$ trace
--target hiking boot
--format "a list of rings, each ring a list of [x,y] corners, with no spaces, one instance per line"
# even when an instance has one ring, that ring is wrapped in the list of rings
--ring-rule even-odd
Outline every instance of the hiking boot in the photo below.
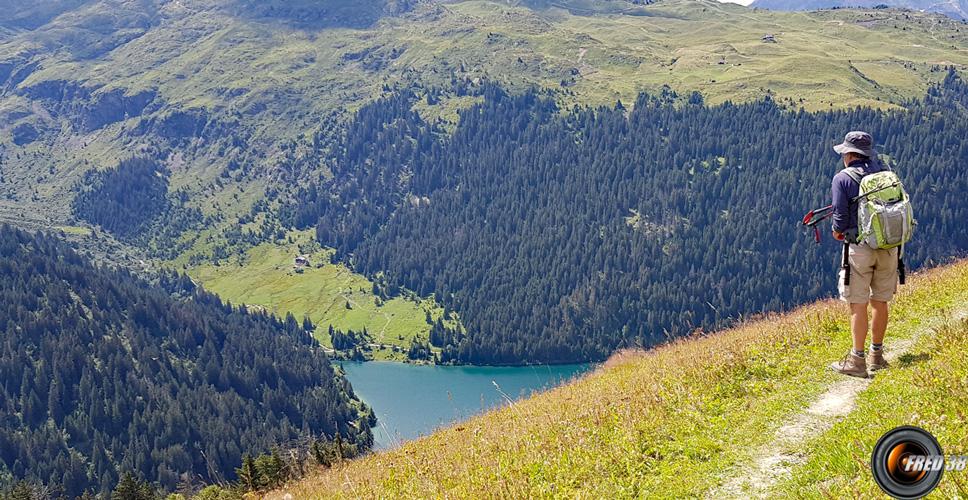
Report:
[[[875,351],[871,350],[867,359],[867,364],[870,371],[874,371],[888,368],[889,364],[884,357],[883,349]]]
[[[847,375],[862,378],[868,378],[867,365],[864,357],[857,355],[850,351],[841,361],[835,362],[830,365],[831,369],[837,372]]]

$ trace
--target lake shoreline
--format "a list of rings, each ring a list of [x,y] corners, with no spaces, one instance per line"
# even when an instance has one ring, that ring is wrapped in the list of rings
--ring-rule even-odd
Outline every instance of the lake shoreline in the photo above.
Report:
[[[531,395],[551,389],[594,370],[600,363],[592,364],[502,366],[413,364],[394,361],[335,361],[352,387],[356,396],[372,409],[377,418],[377,425],[373,427],[374,443],[371,451],[384,450],[431,433],[436,429],[458,423],[490,410]]]

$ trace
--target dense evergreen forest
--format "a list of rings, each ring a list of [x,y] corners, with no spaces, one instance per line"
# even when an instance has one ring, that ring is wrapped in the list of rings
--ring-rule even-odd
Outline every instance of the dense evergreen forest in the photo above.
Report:
[[[168,172],[159,162],[148,158],[136,157],[119,162],[117,167],[104,170],[90,170],[81,183],[83,187],[75,198],[73,206],[76,215],[121,237],[129,237],[141,233],[144,228],[168,209]]]
[[[169,171],[161,160],[166,154],[156,151],[121,160],[117,166],[101,170],[95,169],[88,171],[83,178],[75,187],[76,194],[72,203],[72,212],[77,218],[99,226],[121,240],[149,249],[158,257],[172,259],[191,246],[191,241],[180,237],[187,231],[196,231],[200,226],[212,224],[219,216],[205,218],[197,208],[188,205],[188,194],[183,190],[169,192]]]
[[[768,97],[756,103],[704,106],[701,96],[641,95],[630,110],[620,102],[610,108],[558,110],[552,100],[534,91],[515,96],[488,85],[483,102],[463,111],[454,134],[446,135],[411,111],[416,96],[405,91],[362,108],[350,126],[332,176],[300,190],[283,218],[296,227],[316,227],[319,242],[337,248],[336,257],[369,275],[437,299],[460,314],[467,333],[436,331],[433,343],[444,346],[443,360],[490,364],[597,360],[621,346],[651,345],[672,336],[720,327],[743,315],[785,309],[835,292],[839,246],[828,238],[820,247],[798,227],[803,212],[830,202],[830,179],[842,165],[830,146],[850,130],[863,129],[873,133],[884,159],[899,172],[914,200],[919,223],[915,240],[907,249],[907,262],[914,268],[968,252],[968,234],[960,227],[968,215],[968,142],[968,86],[953,73],[903,110],[856,109],[815,113],[786,110]]]
[[[86,491],[109,494],[124,472],[172,490],[181,482],[233,480],[244,454],[261,454],[280,444],[309,439],[342,441],[366,450],[373,440],[368,427],[373,414],[356,399],[348,383],[335,372],[319,346],[291,315],[284,320],[224,303],[216,296],[196,288],[185,275],[162,274],[154,286],[124,271],[94,266],[54,236],[28,233],[5,226],[0,229],[0,325],[3,332],[0,355],[0,492],[5,484],[20,479],[46,484],[71,499]]]

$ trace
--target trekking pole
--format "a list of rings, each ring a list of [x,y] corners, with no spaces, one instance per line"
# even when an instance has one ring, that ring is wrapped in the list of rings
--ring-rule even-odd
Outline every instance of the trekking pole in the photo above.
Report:
[[[820,244],[820,232],[817,226],[821,222],[830,218],[834,215],[833,206],[830,205],[809,211],[802,219],[802,225],[814,229],[814,238],[817,243]],[[892,183],[859,195],[849,200],[849,205],[854,205],[859,201],[875,193],[891,188],[899,186],[899,183]]]
[[[842,264],[842,268],[844,272],[844,282],[845,290],[850,284],[850,275],[849,252],[849,242],[845,239],[843,247]]]
[[[891,188],[897,187],[901,184],[895,182],[867,192],[859,195],[850,200],[850,204],[855,204],[862,199],[867,197],[872,194]]]
[[[812,227],[816,225],[820,222],[832,216],[833,214],[833,205],[829,205],[824,207],[812,210],[805,215],[802,221],[802,224],[809,227]]]
[[[899,249],[898,256],[898,266],[899,284],[904,286],[906,279],[906,271],[905,266],[903,261],[903,257],[904,245],[902,244]]]
[[[802,224],[807,227],[814,229],[814,238],[816,243],[820,244],[820,232],[817,226],[819,223],[829,218],[833,215],[833,205],[828,205],[828,206],[812,210],[805,215],[802,221]]]

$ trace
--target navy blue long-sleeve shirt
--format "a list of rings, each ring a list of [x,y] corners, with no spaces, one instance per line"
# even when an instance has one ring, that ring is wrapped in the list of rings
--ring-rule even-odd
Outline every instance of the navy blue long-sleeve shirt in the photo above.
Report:
[[[856,206],[850,207],[850,200],[854,198],[860,194],[860,185],[842,170],[834,176],[832,182],[833,230],[838,232],[856,236],[858,226]],[[860,168],[865,175],[882,171],[887,169],[877,158],[866,160],[858,159],[849,163],[848,168]]]

